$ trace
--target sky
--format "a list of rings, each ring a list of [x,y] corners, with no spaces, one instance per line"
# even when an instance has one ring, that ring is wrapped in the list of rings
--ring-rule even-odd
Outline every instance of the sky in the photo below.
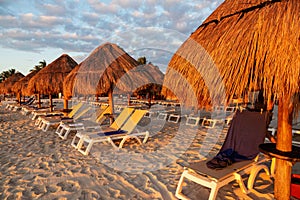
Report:
[[[25,75],[41,61],[45,60],[48,65],[64,53],[68,54],[78,63],[82,62],[96,48],[102,44],[108,42],[117,44],[135,59],[145,56],[148,61],[158,66],[164,73],[172,56],[180,46],[223,1],[219,0],[106,0],[25,0],[0,0],[0,73],[13,68]]]

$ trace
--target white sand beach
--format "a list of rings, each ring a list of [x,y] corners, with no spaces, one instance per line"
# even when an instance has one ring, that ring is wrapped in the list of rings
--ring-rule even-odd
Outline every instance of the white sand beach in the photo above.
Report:
[[[0,111],[0,199],[176,199],[175,194],[177,183],[184,168],[176,162],[190,162],[197,161],[204,156],[216,154],[221,146],[225,136],[226,130],[222,131],[207,133],[205,129],[195,130],[183,125],[168,122],[164,123],[144,121],[144,126],[139,129],[152,129],[151,136],[146,144],[140,145],[134,141],[127,142],[122,150],[116,151],[108,144],[100,144],[93,147],[91,154],[87,156],[82,155],[70,145],[73,134],[69,135],[68,140],[61,140],[54,132],[53,128],[45,133],[37,129],[32,120],[16,111],[7,111],[2,104]],[[255,190],[246,195],[242,192],[237,183],[233,182],[223,187],[219,191],[217,199],[273,199],[273,180],[264,173],[260,173],[255,184]],[[209,189],[190,182],[182,191],[192,199],[208,199]]]

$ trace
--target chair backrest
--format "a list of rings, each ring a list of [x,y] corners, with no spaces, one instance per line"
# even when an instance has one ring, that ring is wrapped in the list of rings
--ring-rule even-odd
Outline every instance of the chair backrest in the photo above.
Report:
[[[89,120],[93,122],[97,122],[97,120],[103,112],[107,107],[107,105],[101,104],[100,106],[98,105],[93,105],[93,109],[90,115]]]
[[[102,123],[100,122],[104,121],[105,117],[105,114],[110,114],[110,108],[111,107],[107,106],[102,107],[104,108],[101,113],[97,118],[96,121],[98,123]]]
[[[253,112],[245,110],[241,112],[237,111],[232,121],[227,134],[224,142],[220,151],[220,153],[230,149],[238,156],[235,160],[237,161],[247,159],[253,159],[259,152],[259,144],[265,143],[264,142],[266,135],[268,120],[268,113],[266,112],[260,113],[262,112]]]
[[[134,108],[131,108],[127,107],[125,108],[124,108],[115,120],[110,126],[112,128],[116,130],[119,130],[121,126],[125,123],[129,116],[134,112]]]
[[[77,111],[79,112],[77,112],[73,115],[73,119],[75,120],[79,119],[79,118],[84,116],[85,114],[85,116],[89,114],[88,112],[92,109],[92,107],[88,105],[89,106],[84,106],[84,105]]]
[[[121,128],[122,130],[127,131],[128,134],[130,134],[135,128],[140,121],[143,117],[148,111],[146,110],[135,110],[133,113],[128,119],[125,123]]]
[[[83,105],[83,103],[81,102],[77,104],[73,106],[72,107],[71,109],[73,110],[68,114],[68,118],[69,116],[70,118],[74,116]]]

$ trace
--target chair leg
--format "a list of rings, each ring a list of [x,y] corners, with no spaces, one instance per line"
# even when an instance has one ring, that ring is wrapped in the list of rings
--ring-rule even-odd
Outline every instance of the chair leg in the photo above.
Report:
[[[276,158],[272,158],[270,171],[272,178],[275,174],[275,168],[276,162]]]
[[[125,140],[127,140],[127,139],[126,135],[125,137],[123,137],[122,141],[120,143],[119,147],[117,147],[113,141],[109,136],[107,139],[107,141],[114,147],[112,148],[118,149],[118,148],[122,148],[123,144],[124,144]],[[126,137],[126,139],[124,138]]]
[[[43,133],[44,132],[47,132],[48,128],[49,130],[50,124],[49,122],[45,122],[42,128]]]
[[[146,143],[149,137],[149,131],[146,131],[145,134],[145,136],[142,142],[142,143]]]
[[[181,176],[178,183],[175,194],[176,197],[183,200],[188,200],[189,198],[182,193],[182,187],[184,182],[185,174],[187,173],[187,169],[186,171],[185,169]]]
[[[66,130],[64,135],[63,136],[63,130],[61,136],[63,140],[64,139],[68,139],[67,138],[71,130],[72,129],[68,128],[66,129],[62,129],[65,130]]]
[[[37,120],[36,118],[35,125],[38,126],[39,126],[40,122],[41,124],[41,119],[39,117]]]
[[[243,193],[248,194],[249,192],[246,187],[244,183],[240,174],[238,173],[234,173],[235,178],[243,192]]]
[[[81,137],[80,138],[78,134],[76,134],[73,138],[71,143],[71,147],[72,145],[76,150],[78,147],[78,145],[80,141]],[[78,141],[77,139],[78,137]]]
[[[207,200],[215,200],[218,193],[219,188],[217,184],[213,184],[211,187],[210,196],[209,194],[209,199]]]
[[[94,143],[93,141],[90,141],[86,148],[86,149],[83,153],[83,151],[81,152],[85,155],[88,155]]]
[[[270,174],[269,170],[267,166],[263,164],[258,164],[260,165],[253,166],[252,170],[251,168],[250,177],[249,175],[247,186],[249,190],[252,190],[253,188],[254,182],[260,170],[261,172],[262,168],[267,174],[267,175],[271,175]]]
[[[63,128],[63,124],[61,123],[60,123],[55,132],[56,134],[60,135],[60,131],[61,132]]]
[[[41,129],[43,128],[45,122],[42,120],[38,123],[38,128]]]

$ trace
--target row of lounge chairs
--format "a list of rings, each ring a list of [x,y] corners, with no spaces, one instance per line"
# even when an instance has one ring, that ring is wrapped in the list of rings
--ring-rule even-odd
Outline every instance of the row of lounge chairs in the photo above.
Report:
[[[188,115],[184,115],[182,116],[178,114],[174,113],[174,111],[170,112],[157,112],[149,111],[145,116],[148,118],[156,118],[159,120],[166,121],[174,123],[179,123],[180,120],[184,118],[186,119],[185,124],[191,126],[199,126],[201,121],[201,126],[203,127],[212,129],[216,127],[216,125],[220,125],[222,126],[226,125],[228,126],[229,125],[236,110],[237,109],[231,109],[229,113],[227,110],[224,116],[222,116],[208,117],[207,115],[201,116],[201,114],[197,115],[192,114]]]
[[[77,132],[73,138],[71,144],[74,147],[80,152],[85,155],[89,154],[92,147],[95,143],[108,142],[115,148],[122,148],[127,139],[136,139],[141,144],[146,142],[149,136],[149,131],[140,132],[136,131],[136,127],[147,112],[147,110],[143,110],[126,107],[119,114],[110,126],[101,126],[102,122],[109,117],[110,117],[109,112],[110,109],[108,105],[104,104],[100,106],[93,107],[90,105],[86,105],[81,102],[72,107],[72,111],[66,116],[62,115],[62,113],[57,113],[39,112],[39,116],[35,119],[35,125],[44,132],[48,131],[51,126],[57,126],[55,132],[61,139],[67,139],[69,134],[73,131]],[[114,144],[113,140],[121,140],[121,141],[118,147]],[[142,142],[139,137],[144,137]]]

